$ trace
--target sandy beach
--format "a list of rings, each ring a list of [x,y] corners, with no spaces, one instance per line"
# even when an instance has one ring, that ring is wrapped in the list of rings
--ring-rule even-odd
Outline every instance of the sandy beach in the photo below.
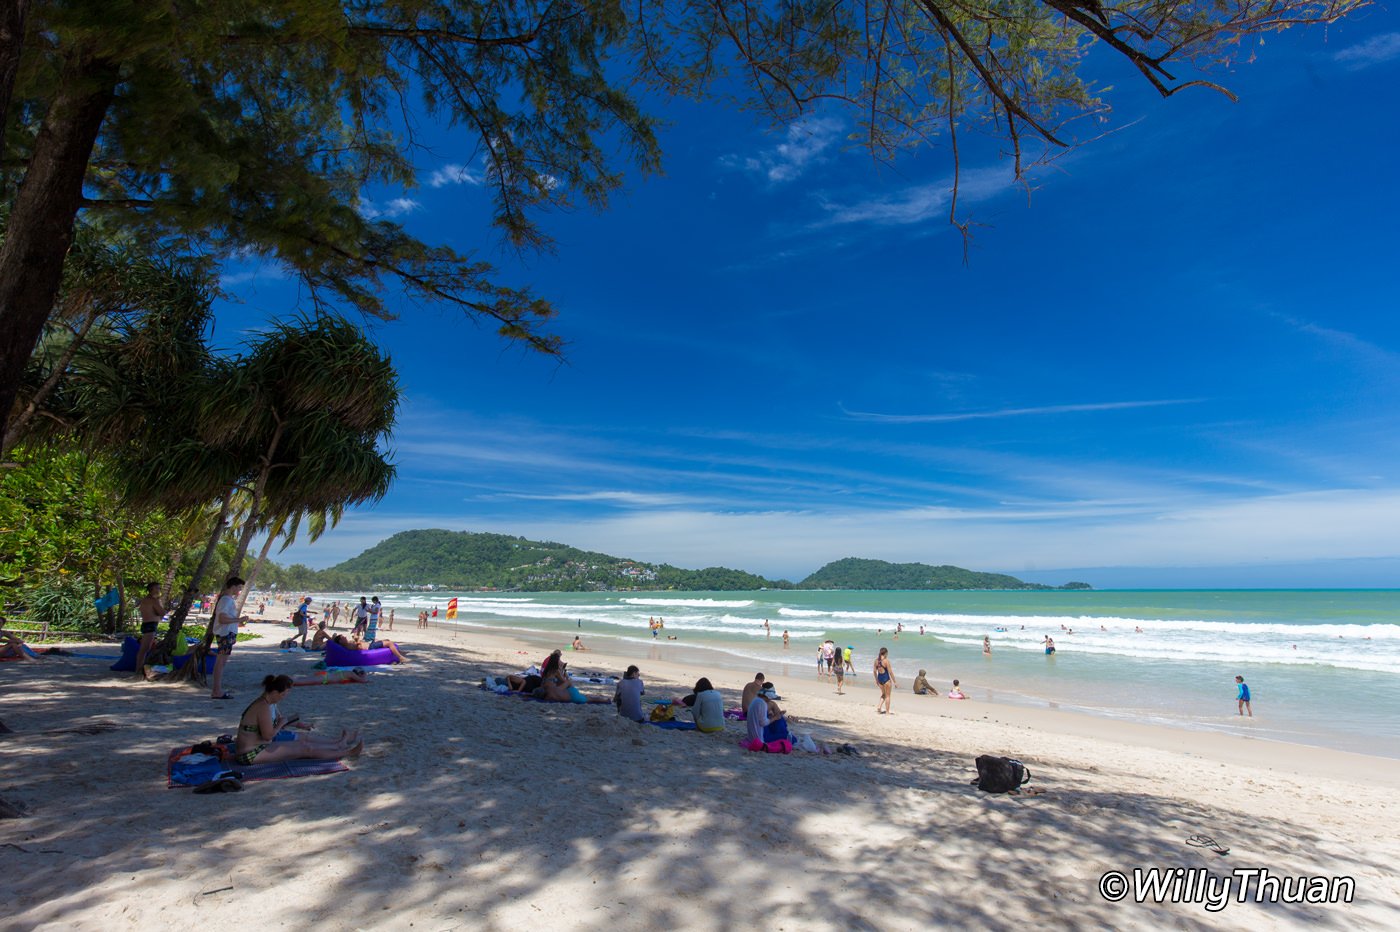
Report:
[[[169,749],[231,732],[265,673],[306,674],[314,658],[277,651],[286,625],[253,624],[261,640],[239,644],[224,677],[237,699],[219,703],[194,687],[138,683],[95,661],[62,656],[0,664],[0,718],[16,733],[0,737],[0,795],[29,815],[0,822],[0,871],[12,879],[4,928],[118,929],[229,926],[513,930],[549,922],[580,929],[916,928],[957,923],[974,929],[1032,924],[1074,928],[1290,928],[1308,923],[1338,928],[1400,928],[1398,761],[1219,734],[1190,732],[1064,713],[912,696],[902,680],[890,716],[875,715],[875,690],[863,668],[842,697],[801,664],[770,672],[799,733],[858,748],[861,755],[753,754],[739,748],[742,722],[713,737],[622,722],[611,705],[555,705],[502,698],[478,688],[483,676],[514,671],[542,658],[540,646],[500,633],[416,627],[401,617],[394,632],[413,662],[375,672],[368,684],[296,688],[282,706],[327,731],[362,728],[367,750],[346,773],[248,784],[241,793],[203,796],[164,787]],[[649,696],[677,696],[708,675],[733,706],[746,678],[658,651],[652,659],[570,653],[573,672],[619,673],[630,661],[641,665]],[[1295,885],[1299,877],[1352,878],[1352,903],[1255,902],[1252,869]],[[1202,902],[1134,902],[1133,872],[1181,869],[1179,884],[1228,890],[1230,901],[1214,912]],[[1030,767],[1039,796],[990,796],[969,785],[980,753],[1015,755]],[[1101,876],[1123,871],[1131,885],[1123,902],[1100,893]],[[1195,833],[1213,837],[1229,855],[1186,844]]]

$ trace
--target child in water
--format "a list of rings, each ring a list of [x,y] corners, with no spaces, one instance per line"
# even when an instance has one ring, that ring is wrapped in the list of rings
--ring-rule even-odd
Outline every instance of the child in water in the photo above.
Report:
[[[1237,687],[1237,698],[1238,714],[1243,716],[1247,713],[1252,718],[1251,696],[1249,687],[1244,681],[1242,676],[1236,675],[1235,680]]]

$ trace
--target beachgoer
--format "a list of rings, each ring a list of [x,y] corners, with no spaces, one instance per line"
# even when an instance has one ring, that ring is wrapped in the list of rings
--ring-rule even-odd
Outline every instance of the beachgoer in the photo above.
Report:
[[[1046,636],[1043,640],[1045,654],[1048,656],[1052,655],[1057,651],[1052,637]]]
[[[646,715],[642,709],[641,696],[645,694],[644,684],[640,676],[639,668],[635,665],[631,665],[626,670],[623,677],[618,683],[615,691],[614,702],[617,706],[619,715],[637,722],[646,721]]]
[[[836,682],[836,694],[840,695],[844,695],[844,661],[839,657],[834,657],[832,665],[832,669]]]
[[[159,595],[161,585],[157,582],[149,582],[146,587],[146,595],[137,603],[141,621],[141,637],[136,659],[135,673],[138,679],[145,679],[145,660],[155,641],[158,625],[164,615],[168,611],[168,607],[162,604]]]
[[[985,656],[990,656],[992,652],[989,636],[984,636],[983,647],[983,652]]]
[[[769,620],[765,618],[763,625],[765,629],[766,637],[771,637],[771,629]]]
[[[395,617],[395,609],[391,608],[388,611],[387,617],[386,630],[393,630]]]
[[[340,739],[314,738],[304,733],[313,727],[295,718],[284,718],[276,706],[289,694],[293,684],[292,678],[284,674],[264,677],[262,694],[247,707],[240,718],[235,743],[235,764],[246,765],[301,759],[329,760],[358,756],[364,746],[357,734],[342,733]],[[284,728],[298,730],[290,739],[275,740]]]
[[[330,635],[327,629],[327,622],[323,620],[318,623],[317,629],[313,637],[311,647],[312,651],[323,651],[326,643],[330,639]]]
[[[418,628],[427,628],[429,625],[429,618],[427,610],[424,610],[419,613],[418,624]]]
[[[765,681],[765,676],[761,671],[755,675],[753,680],[745,685],[742,692],[740,707],[746,711],[753,699],[763,688]]]
[[[354,608],[354,616],[355,620],[351,632],[352,636],[357,636],[363,633],[368,622],[368,617],[369,611],[366,597],[361,596],[359,605]]]
[[[772,683],[766,683],[747,708],[747,723],[750,739],[766,743],[783,739],[789,737],[788,724],[785,712],[778,706],[776,691]]]
[[[722,695],[713,686],[707,677],[697,680],[694,691],[694,702],[692,706],[693,717],[699,731],[703,733],[715,733],[724,731],[724,708]]]
[[[880,647],[873,669],[877,684],[881,691],[881,698],[877,706],[877,711],[881,714],[891,713],[891,707],[892,689],[897,686],[888,654],[888,648]]]
[[[246,583],[243,579],[233,576],[227,579],[225,586],[217,601],[210,629],[216,643],[216,659],[212,676],[211,699],[230,699],[234,696],[221,688],[223,671],[236,643],[239,627],[251,620],[246,616],[237,616],[237,597]]]
[[[382,613],[382,608],[379,597],[375,596],[371,598],[367,613],[367,624],[365,630],[365,640],[372,642],[376,639]]]
[[[293,614],[293,622],[299,635],[302,647],[306,648],[306,640],[310,623],[309,615],[312,597],[306,595]]]
[[[789,648],[789,631],[785,629],[782,634],[783,646],[785,650]]]
[[[30,659],[27,646],[18,635],[3,631],[4,625],[7,620],[4,616],[0,616],[0,658],[25,659]]]
[[[926,674],[926,670],[920,669],[913,683],[912,688],[914,694],[919,695],[927,695],[938,696],[937,691],[927,679]]]
[[[407,659],[401,652],[396,642],[388,639],[378,639],[370,642],[352,635],[348,636],[344,635],[336,635],[333,639],[338,645],[347,649],[361,651],[376,649],[390,649],[395,659],[395,664],[408,663]]]
[[[1244,681],[1242,676],[1236,675],[1235,680],[1237,687],[1237,698],[1238,714],[1243,715],[1247,712],[1249,717],[1252,717],[1251,696],[1250,690],[1248,686]]]
[[[337,601],[332,604],[331,611],[331,628],[333,629],[337,626],[341,611],[341,603]]]
[[[843,649],[842,656],[846,672],[855,677],[856,673],[853,663],[853,646],[848,645]]]
[[[824,678],[827,674],[827,664],[824,652],[823,645],[819,644],[817,647],[816,658],[817,669],[819,679]]]
[[[962,700],[968,698],[960,688],[960,683],[958,679],[953,679],[951,688],[947,694],[947,698],[957,700]]]
[[[583,644],[581,640],[581,636],[577,636],[573,639],[572,646],[572,650],[577,651],[586,651],[587,649]]]
[[[573,683],[567,671],[567,664],[560,661],[550,675],[544,677],[543,687],[545,691],[544,699],[550,701],[583,704],[590,701]],[[598,701],[608,701],[602,699]]]

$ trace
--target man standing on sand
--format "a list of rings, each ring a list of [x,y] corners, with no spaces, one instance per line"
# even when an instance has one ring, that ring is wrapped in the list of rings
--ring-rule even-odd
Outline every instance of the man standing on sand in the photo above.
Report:
[[[146,588],[146,596],[139,601],[138,605],[141,621],[141,638],[136,660],[135,672],[138,679],[145,679],[144,667],[146,658],[154,644],[158,624],[168,609],[161,602],[159,596],[160,583],[150,581]]]
[[[366,597],[361,596],[359,605],[354,610],[355,621],[350,636],[355,637],[364,631],[368,623],[368,617],[369,611]]]
[[[1237,698],[1238,714],[1243,716],[1247,713],[1249,717],[1252,717],[1251,697],[1250,689],[1244,681],[1242,676],[1238,675],[1234,678],[1237,686]]]
[[[293,622],[300,638],[301,647],[305,649],[309,626],[309,614],[312,597],[306,596],[293,613]]]

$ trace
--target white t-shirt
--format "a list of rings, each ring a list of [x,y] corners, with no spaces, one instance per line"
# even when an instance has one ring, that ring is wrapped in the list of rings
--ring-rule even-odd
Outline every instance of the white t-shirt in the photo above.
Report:
[[[752,700],[746,712],[748,734],[750,739],[754,741],[762,742],[764,729],[768,723],[768,705],[764,696],[758,695]]]
[[[230,594],[224,594],[219,597],[216,606],[214,632],[216,636],[224,636],[237,631],[239,626],[236,599]]]

